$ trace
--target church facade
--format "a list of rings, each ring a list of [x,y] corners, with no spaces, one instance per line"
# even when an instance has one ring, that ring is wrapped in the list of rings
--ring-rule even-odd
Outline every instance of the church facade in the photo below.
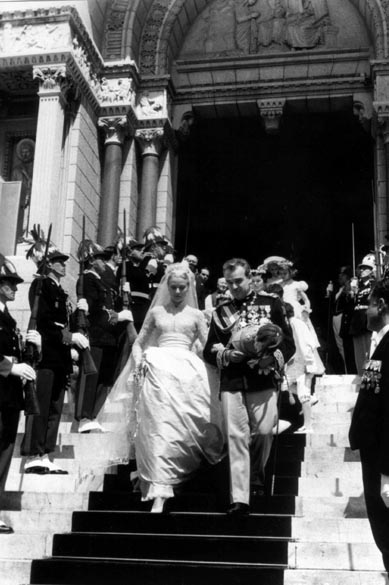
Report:
[[[313,122],[304,144],[298,142],[304,130],[292,120],[320,120],[321,137],[334,121],[348,119],[348,126],[338,126],[340,135],[331,138],[334,145],[348,134],[346,167],[352,165],[353,149],[367,154],[366,173],[360,176],[360,163],[351,169],[347,182],[354,186],[336,187],[335,209],[339,209],[341,194],[349,189],[350,209],[363,207],[363,216],[369,215],[375,246],[385,242],[388,226],[389,176],[389,4],[388,0],[184,0],[111,0],[61,2],[53,1],[3,2],[0,8],[0,145],[2,246],[5,252],[20,258],[25,254],[24,240],[35,223],[45,230],[53,223],[52,241],[71,257],[70,274],[74,279],[77,269],[75,254],[81,236],[82,216],[86,216],[87,236],[106,246],[114,240],[126,209],[130,234],[141,240],[145,228],[155,225],[183,251],[192,229],[192,252],[196,242],[193,225],[200,237],[220,223],[218,242],[233,232],[235,217],[224,223],[225,208],[242,210],[243,232],[252,232],[250,220],[260,221],[261,202],[272,197],[265,183],[278,184],[281,167],[266,178],[267,152],[288,153],[289,162],[299,147],[307,153],[319,131]],[[305,218],[331,196],[329,187],[319,202],[307,196],[300,204],[297,195],[305,190],[296,181],[310,164],[302,157],[287,166],[290,177],[280,190],[292,189],[287,197],[305,210]],[[245,204],[229,169],[242,153],[252,166],[241,168],[241,183],[248,198]],[[195,153],[219,142],[215,165],[210,169]],[[322,170],[312,180],[316,193],[320,191],[326,172]],[[222,165],[226,181],[210,185]],[[286,196],[279,200],[279,218],[289,204]],[[235,143],[235,154],[225,150],[227,142]],[[298,226],[300,220],[294,210],[288,214]],[[230,122],[232,130],[228,136],[222,133]],[[200,141],[199,127],[208,140]],[[333,229],[329,215],[327,234]],[[328,173],[337,161],[330,159]],[[314,165],[324,157],[318,152]],[[214,223],[206,221],[207,209]],[[342,218],[334,231],[341,231]],[[272,211],[266,208],[269,223]],[[189,146],[196,139],[196,149]]]

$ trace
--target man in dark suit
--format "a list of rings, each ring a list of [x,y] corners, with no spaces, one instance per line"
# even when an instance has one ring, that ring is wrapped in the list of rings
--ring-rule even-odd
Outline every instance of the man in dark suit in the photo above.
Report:
[[[27,415],[25,431],[21,447],[21,454],[27,457],[24,467],[24,473],[45,474],[67,474],[67,472],[53,462],[52,455],[55,449],[66,387],[72,370],[71,347],[73,345],[81,349],[88,347],[89,343],[86,337],[80,333],[71,333],[69,326],[69,311],[67,295],[60,285],[60,281],[66,274],[66,262],[69,257],[56,249],[52,249],[47,253],[46,276],[39,276],[32,282],[29,292],[29,299],[31,308],[34,304],[39,278],[42,286],[39,301],[37,320],[37,328],[42,337],[42,357],[38,366],[37,383],[37,392],[40,409],[40,415]],[[38,263],[38,272],[42,267]]]
[[[17,284],[23,282],[10,262],[0,255],[0,495],[4,490],[14,448],[17,433],[20,411],[24,408],[23,389],[22,380],[35,380],[36,376],[35,371],[28,364],[21,362],[21,351],[19,335],[15,321],[8,312],[7,303],[14,300],[17,289]],[[35,345],[40,349],[41,343],[41,337],[37,331],[28,331],[27,340]],[[14,530],[0,519],[0,534],[9,534]]]
[[[231,484],[230,489],[231,506],[228,512],[235,515],[247,515],[249,510],[250,491],[257,493],[263,489],[265,465],[269,456],[272,442],[272,431],[277,418],[277,392],[283,366],[288,361],[295,351],[291,330],[286,322],[283,308],[280,300],[275,295],[257,294],[251,288],[250,267],[245,259],[234,258],[224,264],[223,273],[233,299],[223,303],[214,311],[208,338],[204,351],[204,359],[210,363],[218,366],[221,372],[221,399],[227,430]],[[266,325],[274,339],[279,336],[281,341],[275,349],[253,364],[244,352],[237,349],[231,343],[232,332],[240,331],[251,325]],[[254,462],[250,462],[250,450]]]
[[[389,575],[389,279],[383,279],[375,284],[370,295],[368,307],[366,312],[367,320],[367,327],[373,332],[369,358],[366,362],[363,373],[359,393],[353,414],[349,435],[351,448],[360,450],[364,490],[367,512],[375,542],[382,554],[385,568]]]

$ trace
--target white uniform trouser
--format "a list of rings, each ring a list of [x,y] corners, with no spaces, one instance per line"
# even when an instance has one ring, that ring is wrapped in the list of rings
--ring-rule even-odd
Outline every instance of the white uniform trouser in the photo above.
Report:
[[[227,435],[230,471],[230,496],[231,502],[238,502],[249,504],[250,494],[250,485],[264,485],[264,469],[270,453],[272,441],[272,430],[277,420],[277,392],[273,389],[255,392],[221,391],[222,408],[225,420]],[[252,460],[250,466],[250,451]]]

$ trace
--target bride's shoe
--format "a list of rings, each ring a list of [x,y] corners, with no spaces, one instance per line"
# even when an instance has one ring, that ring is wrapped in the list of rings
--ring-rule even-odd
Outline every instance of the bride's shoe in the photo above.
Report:
[[[163,511],[164,505],[167,499],[167,498],[160,497],[156,497],[154,500],[153,505],[151,509],[151,513],[162,513]]]

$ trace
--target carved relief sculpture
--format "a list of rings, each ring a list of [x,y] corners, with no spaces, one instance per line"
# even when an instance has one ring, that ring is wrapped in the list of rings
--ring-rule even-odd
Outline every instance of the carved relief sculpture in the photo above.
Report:
[[[199,17],[189,36],[189,41],[182,54],[194,55],[202,53],[223,55],[249,55],[263,52],[299,50],[311,50],[315,48],[336,46],[336,41],[339,30],[332,24],[327,0],[235,0],[235,2],[215,0]]]
[[[17,226],[17,238],[19,240],[28,235],[28,227],[33,171],[33,162],[34,158],[35,144],[33,140],[28,138],[24,138],[15,145],[15,163],[11,172],[11,181],[21,181],[21,187],[20,208]]]
[[[151,96],[149,93],[143,93],[140,98],[137,109],[137,113],[139,118],[160,118],[165,116],[164,109],[164,96],[162,95]]]
[[[65,23],[56,24],[34,25],[14,26],[7,21],[0,29],[0,52],[6,55],[29,53],[36,51],[50,51],[62,49],[68,46],[70,41],[70,31],[69,26]]]

